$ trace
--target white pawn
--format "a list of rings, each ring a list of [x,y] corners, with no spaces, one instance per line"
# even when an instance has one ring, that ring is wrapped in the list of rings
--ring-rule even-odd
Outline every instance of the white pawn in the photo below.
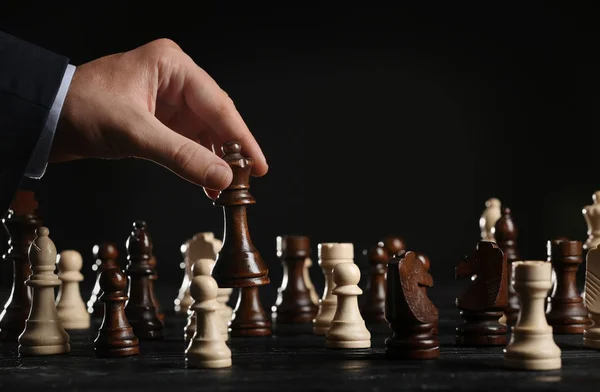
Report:
[[[192,266],[192,277],[201,276],[211,276],[212,269],[214,265],[214,260],[205,258],[196,260]],[[186,343],[191,340],[196,330],[196,313],[191,307],[188,310],[188,321],[184,329],[184,338]],[[228,341],[228,323],[224,323],[223,317],[221,313],[222,306],[218,301],[218,296],[217,301],[219,308],[217,309],[219,329],[225,341]],[[190,289],[191,291],[191,284]]]
[[[353,263],[354,255],[353,243],[320,243],[318,247],[319,264],[325,277],[325,285],[323,297],[320,302],[317,315],[313,321],[313,332],[317,335],[326,335],[335,314],[337,306],[337,296],[332,293],[335,287],[335,283],[333,279],[333,271],[336,266],[341,263]]]
[[[58,276],[62,283],[59,289],[57,297],[56,305],[59,317],[61,319],[63,326],[66,330],[84,330],[90,327],[90,315],[82,298],[80,293],[79,282],[83,281],[84,277],[81,272],[83,262],[81,254],[74,250],[67,250],[60,253],[57,262],[59,272]]]
[[[36,231],[37,236],[29,248],[28,255],[32,270],[32,274],[26,282],[27,286],[32,287],[32,303],[29,315],[24,330],[18,338],[19,346],[18,351],[20,355],[50,355],[61,354],[70,352],[70,340],[69,336],[63,327],[56,308],[55,302],[54,289],[60,285],[60,281],[54,272],[57,253],[55,245],[49,237],[49,230],[45,227],[39,227]]]
[[[482,214],[480,218],[479,223],[481,234],[481,239],[485,241],[490,241],[495,242],[493,231],[494,226],[501,216],[501,203],[499,199],[495,198],[489,198],[485,203],[486,208]]]
[[[358,301],[358,296],[362,294],[362,290],[358,286],[361,276],[359,267],[353,263],[341,263],[336,266],[333,272],[333,278],[336,286],[333,290],[333,294],[337,296],[337,306],[335,314],[330,327],[326,335],[326,348],[333,348],[352,349],[365,348],[371,347],[371,335],[367,328],[359,310]]]
[[[548,325],[545,313],[545,302],[548,291],[552,285],[551,280],[552,264],[544,261],[518,261],[512,263],[514,280],[514,287],[520,299],[521,309],[509,343],[504,350],[504,362],[506,367],[510,368],[528,370],[552,370],[561,368],[561,351],[554,341],[552,327]]]
[[[187,366],[194,368],[221,368],[232,366],[231,356],[231,352],[222,336],[221,325],[221,320],[217,312],[219,305],[216,299],[218,290],[218,286],[215,280],[210,276],[202,276],[195,276],[191,282],[190,291],[194,301],[190,309],[196,312],[196,331],[185,353]]]
[[[584,301],[590,317],[592,321],[591,325],[585,327],[583,335],[583,342],[584,346],[598,350],[600,350],[600,248],[589,249],[586,258],[585,289],[585,294]]]
[[[233,288],[219,288],[218,291],[217,300],[219,303],[220,307],[219,311],[218,311],[224,326],[224,332],[227,340],[228,338],[228,328],[233,316],[233,308],[228,305],[231,295],[233,291]]]

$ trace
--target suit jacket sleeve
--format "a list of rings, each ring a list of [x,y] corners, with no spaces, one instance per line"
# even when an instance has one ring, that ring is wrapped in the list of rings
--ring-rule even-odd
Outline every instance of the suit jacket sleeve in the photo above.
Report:
[[[0,215],[4,216],[22,179],[28,163],[36,145],[62,81],[69,59],[4,33],[0,31]]]

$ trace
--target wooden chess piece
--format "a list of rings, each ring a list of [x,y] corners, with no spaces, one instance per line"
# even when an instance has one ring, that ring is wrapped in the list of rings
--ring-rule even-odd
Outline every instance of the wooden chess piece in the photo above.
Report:
[[[508,301],[508,274],[506,257],[496,243],[483,240],[478,242],[475,250],[468,255],[456,266],[455,275],[456,279],[469,278],[475,277],[464,294],[455,301],[465,322],[456,328],[456,344],[463,346],[505,346],[508,341],[506,326],[498,322]]]
[[[413,252],[415,253],[418,259],[422,262],[426,272],[430,272],[431,263],[429,257],[425,254],[421,252],[415,252],[417,251]],[[439,320],[434,321],[434,327],[432,331],[433,335],[438,335],[439,331]],[[427,293],[427,287],[422,285],[421,290],[426,297]]]
[[[231,336],[270,336],[272,333],[272,324],[265,311],[262,305],[259,294],[259,286],[240,287],[238,301],[233,313],[232,319],[230,323],[230,330]]]
[[[155,308],[157,313],[157,317],[158,317],[164,325],[165,315],[159,302],[155,292],[155,282],[158,280],[157,265],[156,257],[153,254],[150,259],[149,264],[153,271],[149,279],[149,283],[150,287],[149,291],[151,295],[151,300]]]
[[[272,308],[272,320],[279,324],[295,324],[310,323],[316,315],[318,311],[318,306],[313,303],[307,283],[305,279],[306,261],[310,256],[311,250],[309,237],[303,236],[278,236],[276,240],[277,248],[277,256],[281,261],[283,269],[282,285],[278,290],[278,294],[275,305]]]
[[[231,288],[219,288],[217,296],[217,301],[220,306],[218,313],[220,316],[224,326],[225,334],[228,335],[229,325],[232,319],[233,315],[233,308],[228,305],[233,289]]]
[[[517,261],[512,263],[514,282],[514,287],[520,298],[521,309],[516,324],[513,329],[509,343],[504,350],[504,363],[507,368],[530,370],[551,370],[561,368],[561,351],[554,341],[552,327],[548,325],[545,315],[544,303],[551,285],[551,274],[552,268],[551,264],[544,261]]]
[[[36,231],[37,236],[29,249],[28,255],[33,273],[25,283],[33,289],[31,310],[24,329],[18,339],[19,345],[18,350],[20,356],[52,355],[70,353],[70,337],[63,327],[56,308],[54,291],[61,283],[54,271],[57,253],[55,245],[49,237],[49,232],[48,228],[41,226]]]
[[[307,257],[304,264],[304,279],[306,283],[312,303],[316,306],[317,310],[319,305],[319,296],[312,281],[310,274],[310,269],[313,264],[311,257]]]
[[[386,354],[389,358],[398,359],[434,359],[439,357],[440,353],[438,336],[432,333],[439,319],[438,310],[420,287],[433,287],[433,278],[425,269],[423,263],[413,251],[395,254],[388,264],[386,302],[386,318],[390,323],[390,327],[393,335],[385,340]]]
[[[334,317],[337,306],[337,296],[332,293],[335,287],[335,283],[333,279],[333,270],[339,263],[354,262],[354,248],[352,243],[320,243],[318,247],[319,264],[325,277],[325,286],[323,296],[320,303],[318,312],[313,322],[313,330],[314,334],[324,336],[327,332]]]
[[[192,279],[197,276],[210,276],[214,263],[214,259],[197,259],[192,267]],[[184,329],[184,341],[188,344],[193,337],[196,330],[197,320],[196,314],[190,304],[190,308],[188,311],[188,321]],[[217,311],[218,318],[216,322],[220,323],[219,328],[224,340],[228,341],[228,321],[226,324],[219,313],[223,305],[217,301],[219,307]],[[207,280],[203,280],[203,282],[207,282]],[[218,297],[218,290],[217,292],[217,299]]]
[[[512,271],[511,265],[520,258],[517,247],[517,241],[518,231],[513,219],[510,208],[503,207],[501,216],[496,223],[493,230],[493,234],[497,244],[504,253],[507,259],[508,281],[508,305],[504,310],[507,325],[515,324],[520,309],[519,304],[519,298],[513,286]]]
[[[583,261],[583,246],[581,241],[561,240],[548,241],[547,247],[548,253],[548,260],[552,265],[555,272],[556,270],[556,287],[550,298],[548,298],[548,305],[546,319],[553,329],[553,333],[558,334],[581,334],[589,323],[588,312],[584,306],[583,299],[577,289],[577,271],[580,265]]]
[[[99,245],[94,245],[92,252],[94,257],[96,260],[92,268],[96,273],[96,279],[90,298],[87,303],[87,311],[95,318],[102,318],[103,316],[104,306],[98,298],[102,294],[99,283],[100,275],[103,271],[112,268],[120,268],[117,261],[119,253],[115,244],[110,242],[106,242]]]
[[[3,259],[13,264],[13,280],[11,293],[0,316],[0,340],[15,343],[25,327],[25,322],[29,314],[31,305],[30,298],[30,290],[25,283],[31,274],[30,264],[28,258],[28,250],[35,237],[35,230],[42,224],[35,212],[38,206],[34,193],[29,191],[18,190],[6,217],[1,221],[9,235],[9,248]]]
[[[585,206],[582,210],[583,215],[587,226],[587,233],[588,237],[586,241],[583,246],[586,251],[591,249],[595,249],[600,243],[600,191],[595,191],[592,197],[593,204]]]
[[[104,305],[103,317],[103,321],[96,338],[94,341],[94,348],[95,352],[98,357],[119,357],[130,356],[139,354],[139,340],[135,335],[131,326],[125,314],[125,305],[128,298],[126,294],[127,278],[118,267],[111,267],[101,272],[99,278],[99,282],[101,289],[101,293],[99,300]]]
[[[229,164],[233,172],[233,178],[229,187],[221,192],[213,205],[223,207],[225,222],[223,245],[218,255],[212,273],[213,278],[217,281],[218,286],[224,288],[236,288],[266,285],[270,282],[267,267],[251,239],[247,218],[247,206],[257,203],[249,191],[250,174],[254,163],[253,159],[242,155],[240,143],[234,141],[223,144],[222,148],[223,154],[222,158]],[[255,290],[249,290],[249,294]]]
[[[194,302],[191,306],[196,315],[196,332],[185,352],[185,359],[187,367],[196,368],[221,368],[232,366],[231,356],[231,352],[223,338],[220,329],[221,321],[217,312],[219,306],[216,300],[218,290],[218,286],[215,280],[210,276],[195,276],[191,283],[190,289]]]
[[[340,263],[334,268],[333,275],[333,279],[336,286],[331,292],[338,297],[336,311],[330,326],[326,334],[326,348],[354,349],[370,348],[371,344],[371,335],[365,324],[360,313],[358,305],[358,296],[362,294],[362,290],[358,286],[361,277],[360,270],[356,264],[352,263]]]
[[[59,272],[58,276],[62,283],[59,288],[56,303],[57,311],[63,326],[66,330],[84,330],[90,328],[91,320],[85,304],[80,293],[80,282],[84,280],[84,276],[81,272],[83,261],[81,254],[74,250],[65,250],[58,255],[57,263]]]
[[[501,203],[499,199],[495,198],[489,198],[485,203],[485,209],[481,216],[479,221],[479,225],[481,233],[481,240],[495,242],[494,234],[493,229],[496,223],[501,216]]]
[[[192,304],[193,300],[189,291],[189,286],[192,278],[192,274],[191,270],[193,262],[188,256],[187,258],[188,240],[179,248],[183,258],[183,262],[179,264],[181,268],[184,272],[183,280],[178,293],[177,297],[174,302],[175,306],[174,309],[176,314],[182,315],[187,314],[190,305]]]
[[[369,280],[367,285],[366,294],[361,311],[362,316],[367,324],[387,324],[385,317],[385,303],[386,281],[387,262],[389,261],[389,253],[381,242],[368,251],[367,256],[370,266]]]
[[[402,251],[406,251],[406,243],[402,237],[393,235],[389,235],[384,238],[380,243],[388,252],[390,258],[395,255]]]
[[[129,299],[125,309],[128,320],[133,329],[135,335],[141,340],[154,340],[164,338],[163,324],[158,317],[157,312],[152,300],[150,277],[153,272],[150,263],[152,252],[152,242],[146,230],[146,223],[143,221],[136,221],[133,225],[133,229],[126,242],[128,257],[128,265],[126,269],[126,273],[129,277],[130,282],[128,295]]]
[[[585,326],[583,336],[583,342],[584,346],[598,350],[600,350],[600,266],[600,246],[593,249],[589,249],[586,255],[585,293],[586,293],[584,300],[585,306],[591,319],[592,323]]]

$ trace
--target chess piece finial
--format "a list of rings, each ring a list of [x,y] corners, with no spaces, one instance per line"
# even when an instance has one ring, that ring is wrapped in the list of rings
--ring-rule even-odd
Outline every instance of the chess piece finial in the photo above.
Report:
[[[584,346],[598,350],[600,350],[600,247],[588,250],[586,257],[585,290],[584,303],[592,323],[584,328],[583,341]]]
[[[29,249],[29,258],[32,269],[32,274],[27,281],[26,284],[33,289],[32,303],[31,310],[24,329],[18,339],[19,345],[19,354],[24,356],[35,355],[47,355],[64,354],[70,352],[70,337],[64,329],[55,305],[54,289],[62,283],[54,272],[57,252],[54,242],[49,237],[50,230],[46,227],[40,226],[36,230],[36,237]]]
[[[98,245],[94,245],[93,250],[92,248],[93,255],[96,260],[91,269],[96,273],[96,279],[90,298],[87,303],[87,311],[95,318],[103,318],[104,305],[98,299],[101,294],[99,279],[102,272],[110,268],[118,268],[118,264],[117,261],[119,254],[118,250],[115,244],[110,242],[106,242]]]
[[[331,292],[338,297],[336,311],[326,335],[326,348],[357,349],[369,348],[371,345],[371,335],[367,328],[359,312],[357,297],[362,294],[362,290],[358,286],[361,276],[359,267],[353,263],[340,263],[334,268],[333,275],[333,279],[336,286]]]
[[[595,249],[600,243],[600,191],[595,191],[592,197],[593,204],[585,206],[582,211],[587,227],[587,233],[588,237],[586,241],[583,245],[585,250]]]
[[[250,175],[254,162],[252,158],[244,157],[241,153],[241,145],[237,142],[228,142],[223,145],[222,150],[224,154],[222,158],[229,164],[233,172],[233,178],[229,187],[221,192],[213,205],[223,207],[225,222],[225,230],[222,248],[219,253],[212,274],[220,288],[260,286],[270,283],[267,267],[251,239],[248,225],[246,207],[257,202],[249,192]]]
[[[91,323],[90,319],[90,315],[87,311],[86,306],[81,296],[79,283],[84,280],[84,275],[80,272],[83,265],[83,259],[81,254],[74,250],[65,250],[60,253],[56,263],[57,263],[59,271],[58,276],[62,283],[59,288],[56,303],[58,314],[62,322],[63,326],[66,330],[81,330],[88,329]]]
[[[323,296],[320,303],[317,315],[313,321],[313,332],[317,335],[325,335],[329,328],[337,307],[337,296],[332,293],[335,287],[335,283],[333,279],[333,270],[339,263],[354,262],[354,247],[352,243],[320,243],[318,247],[319,264],[325,277],[325,286]]]
[[[37,203],[34,193],[30,191],[18,190],[7,214],[2,220],[3,225],[9,235],[9,249],[3,257],[6,261],[12,263],[13,279],[11,293],[0,315],[0,341],[17,342],[18,338],[25,326],[25,321],[29,315],[31,304],[31,287],[26,286],[25,282],[31,274],[30,264],[28,258],[28,249],[35,237],[35,229],[42,224],[40,219],[36,216]]]
[[[496,223],[501,216],[501,203],[499,199],[494,197],[489,199],[485,202],[485,209],[482,214],[479,221],[479,225],[481,233],[481,239],[487,241],[495,242],[493,232],[493,228]]]
[[[210,276],[201,275],[193,277],[190,288],[190,291],[194,301],[191,308],[196,314],[196,332],[185,352],[185,359],[188,367],[199,368],[222,368],[231,366],[231,351],[223,339],[220,329],[220,320],[217,312],[219,305],[216,299],[218,291],[218,286],[215,280]]]
[[[498,322],[508,301],[508,274],[506,257],[496,243],[482,240],[477,243],[476,249],[459,262],[455,270],[456,279],[476,277],[463,295],[455,301],[465,322],[457,327],[456,344],[464,346],[487,346],[506,345],[508,341],[507,332],[507,327]]]
[[[150,278],[153,272],[150,262],[153,248],[149,234],[147,232],[147,226],[145,222],[141,221],[136,221],[133,225],[133,229],[126,242],[126,246],[128,254],[128,264],[125,272],[130,276],[129,293],[129,300],[126,307],[126,315],[135,334],[140,340],[153,340],[164,338],[163,323],[159,318],[156,309],[152,300],[153,296],[151,292],[152,288]]]
[[[518,231],[513,219],[511,209],[504,206],[501,210],[501,216],[496,223],[492,231],[497,244],[504,253],[507,259],[508,279],[509,290],[508,291],[508,305],[504,311],[506,321],[509,325],[515,323],[520,309],[519,302],[519,298],[513,286],[512,272],[513,270],[511,265],[520,258],[518,251],[517,244]]]
[[[103,303],[104,308],[103,315],[103,321],[96,338],[94,341],[94,347],[96,355],[100,357],[118,357],[135,355],[139,354],[139,340],[135,335],[131,326],[125,314],[125,304],[128,299],[126,294],[127,278],[118,267],[113,266],[102,271],[99,277],[99,284],[101,288],[101,294],[98,300]]]
[[[313,303],[310,292],[305,273],[306,269],[306,260],[310,257],[311,251],[310,241],[309,237],[288,235],[276,237],[276,253],[282,264],[283,272],[282,284],[278,289],[278,294],[275,305],[272,308],[272,319],[279,324],[295,324],[310,323],[315,316],[318,310],[318,306]]]
[[[554,341],[552,328],[546,321],[544,305],[548,291],[551,287],[551,277],[552,265],[544,261],[517,261],[512,263],[515,289],[520,297],[521,309],[516,324],[513,329],[509,343],[504,350],[504,365],[509,368],[529,370],[551,370],[561,368],[561,351]]]
[[[425,270],[423,263],[413,251],[399,253],[392,258],[388,264],[386,299],[386,318],[389,322],[392,333],[392,337],[386,339],[386,356],[396,359],[434,359],[439,357],[440,353],[438,336],[433,332],[439,320],[438,309],[431,301],[422,287],[433,287],[433,279],[430,273]]]
[[[380,243],[368,250],[367,257],[370,266],[370,270],[365,299],[361,310],[361,314],[367,324],[387,324],[385,317],[385,291],[387,263],[389,260],[389,251]]]
[[[583,246],[581,241],[571,241],[567,239],[548,240],[547,246],[548,260],[552,265],[554,271],[556,271],[556,286],[550,298],[548,298],[548,304],[546,318],[548,322],[552,327],[555,334],[579,334],[583,333],[585,328],[590,322],[587,311],[584,306],[582,298],[578,291],[577,284],[577,272],[583,260]]]
[[[396,254],[401,251],[406,250],[406,244],[403,238],[399,236],[395,235],[387,235],[380,243],[389,253],[390,257]]]

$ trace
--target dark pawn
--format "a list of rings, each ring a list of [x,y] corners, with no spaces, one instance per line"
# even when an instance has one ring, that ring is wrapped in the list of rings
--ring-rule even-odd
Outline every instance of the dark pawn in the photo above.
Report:
[[[158,317],[164,325],[165,315],[155,293],[155,283],[158,280],[157,265],[156,257],[153,254],[150,260],[150,265],[153,270],[153,272],[150,278],[150,292],[152,296],[152,302],[156,309]]]
[[[93,317],[101,319],[103,317],[104,307],[101,301],[97,300],[102,293],[100,286],[100,276],[103,271],[112,268],[120,268],[117,261],[119,253],[115,244],[107,242],[100,245],[95,245],[93,248],[93,255],[96,260],[92,268],[96,273],[96,280],[90,298],[87,303],[87,307],[88,311]]]
[[[33,192],[20,190],[16,195],[6,216],[2,221],[10,239],[8,252],[4,256],[4,260],[13,263],[13,280],[11,293],[0,316],[0,340],[17,343],[19,336],[25,328],[25,322],[29,315],[31,305],[30,290],[25,283],[31,274],[31,269],[28,257],[28,249],[36,237],[36,229],[41,226],[42,222],[36,215],[38,205]]]
[[[554,334],[582,334],[585,327],[591,323],[587,310],[584,306],[582,298],[578,291],[576,277],[578,268],[583,261],[583,245],[581,241],[572,241],[564,239],[548,241],[547,246],[548,261],[551,262],[556,274],[556,287],[552,295],[548,300],[548,312],[546,316],[548,322],[553,328]]]
[[[456,267],[455,272],[456,279],[467,278],[471,279],[476,276],[464,294],[455,301],[464,322],[456,328],[456,344],[463,346],[505,346],[508,342],[507,327],[499,322],[508,301],[507,263],[505,255],[495,242],[480,241],[474,251],[463,259]]]
[[[255,336],[269,336],[272,334],[271,321],[269,320],[260,300],[258,286],[246,287],[240,289],[238,300],[230,326],[231,336],[239,337],[244,336],[254,337]]]
[[[517,242],[518,231],[513,219],[510,208],[504,207],[501,212],[501,216],[494,226],[494,236],[497,244],[504,253],[507,261],[508,281],[508,304],[504,311],[508,325],[516,323],[520,309],[519,299],[512,282],[512,263],[520,259],[517,247]]]
[[[250,234],[247,218],[247,206],[255,204],[255,200],[249,191],[249,185],[251,172],[254,162],[252,158],[244,157],[241,153],[241,145],[237,142],[228,142],[222,145],[223,154],[222,158],[228,163],[233,172],[233,178],[229,187],[221,192],[213,205],[223,207],[225,222],[224,237],[222,247],[217,256],[212,272],[212,276],[220,288],[235,288],[266,285],[270,282],[267,267],[260,254],[253,244]]]
[[[126,242],[128,257],[128,265],[126,271],[130,281],[129,288],[129,300],[126,307],[126,315],[133,329],[136,336],[141,340],[153,340],[164,338],[163,324],[158,317],[156,309],[152,301],[153,296],[150,278],[153,272],[150,262],[152,251],[152,243],[146,231],[146,223],[142,221],[136,221],[133,225],[133,230]]]
[[[423,263],[414,252],[409,252],[394,256],[388,264],[387,277],[386,308],[386,318],[390,323],[392,337],[385,340],[386,354],[389,358],[398,359],[434,359],[440,356],[439,341],[433,330],[439,319],[438,310],[428,297],[422,287],[433,287],[433,278],[425,269]]]
[[[398,236],[390,235],[384,238],[379,244],[383,246],[387,250],[390,257],[394,256],[400,252],[406,250],[406,245],[404,239]]]
[[[310,291],[304,278],[304,274],[306,259],[311,255],[310,239],[305,236],[279,236],[277,239],[277,256],[281,261],[283,268],[283,274],[282,285],[278,290],[278,296],[275,304],[272,308],[272,318],[274,322],[281,324],[294,324],[311,323],[318,311],[318,306],[312,302]]]
[[[361,311],[364,321],[368,324],[387,324],[388,322],[385,317],[386,280],[387,263],[390,259],[388,251],[381,242],[379,244],[369,250],[367,256],[370,267],[369,280],[367,285],[365,297]]]
[[[119,269],[113,267],[101,272],[99,278],[99,282],[102,292],[99,298],[104,307],[104,315],[102,324],[94,343],[95,354],[99,357],[118,357],[135,355],[139,354],[139,341],[135,335],[125,315],[125,304],[128,298],[125,292],[127,284],[127,278]]]

